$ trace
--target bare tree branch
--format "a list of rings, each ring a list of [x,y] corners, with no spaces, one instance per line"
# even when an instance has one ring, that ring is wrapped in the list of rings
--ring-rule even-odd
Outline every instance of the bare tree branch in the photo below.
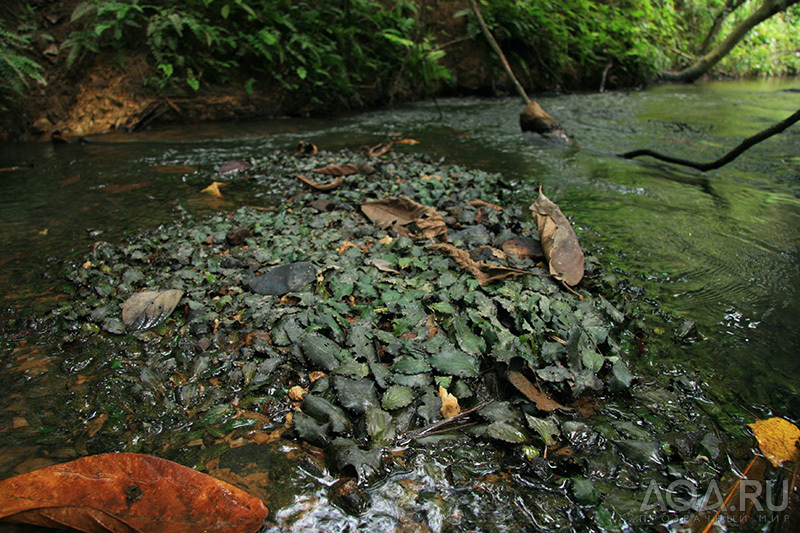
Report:
[[[647,149],[634,150],[620,155],[620,157],[629,159],[641,156],[649,156],[667,162],[693,168],[702,171],[714,170],[723,166],[737,158],[742,153],[754,145],[766,139],[783,131],[800,120],[800,109],[788,118],[744,140],[735,148],[720,158],[710,163],[699,163],[669,156]]]

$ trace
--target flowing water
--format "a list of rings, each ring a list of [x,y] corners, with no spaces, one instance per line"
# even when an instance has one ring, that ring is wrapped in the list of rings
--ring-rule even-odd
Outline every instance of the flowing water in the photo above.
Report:
[[[207,213],[266,201],[251,196],[246,180],[230,183],[222,200],[199,193],[215,170],[226,160],[251,158],[275,151],[292,152],[300,140],[312,141],[322,149],[359,149],[387,140],[395,131],[420,142],[398,150],[425,152],[451,163],[500,173],[525,206],[531,201],[539,184],[571,219],[581,240],[649,310],[656,331],[639,364],[670,372],[677,368],[697,371],[709,385],[721,390],[714,397],[800,420],[800,231],[800,124],[754,147],[724,168],[705,173],[648,160],[625,160],[614,155],[641,147],[701,162],[714,161],[744,139],[793,113],[800,105],[800,80],[665,85],[644,91],[542,97],[539,102],[575,139],[576,147],[555,145],[519,131],[518,115],[522,107],[517,99],[449,99],[330,119],[297,119],[167,128],[136,134],[95,136],[90,143],[0,145],[0,217],[4,227],[0,240],[0,288],[7,317],[27,309],[45,310],[62,296],[53,265],[58,261],[85,253],[96,240],[122,240],[129,233],[170,221],[180,211]],[[690,344],[675,342],[671,330],[686,320],[693,320],[702,340]],[[202,172],[184,172],[166,165],[190,165]]]

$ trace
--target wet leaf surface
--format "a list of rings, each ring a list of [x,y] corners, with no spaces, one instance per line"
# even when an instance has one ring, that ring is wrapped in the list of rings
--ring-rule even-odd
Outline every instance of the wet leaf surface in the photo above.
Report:
[[[797,446],[800,441],[800,429],[786,419],[778,417],[774,417],[766,420],[758,420],[748,426],[752,429],[761,450],[769,461],[776,467],[787,461],[796,462],[800,459],[800,451]]]
[[[246,533],[258,531],[269,512],[261,501],[232,486],[191,469],[156,457],[126,453],[91,456],[0,481],[0,519],[48,527],[68,527],[89,533],[110,532],[116,533],[145,532],[225,531]]]
[[[164,291],[146,291],[132,294],[125,302],[122,307],[122,320],[124,324],[133,330],[141,330],[155,327],[167,319],[174,311],[184,293],[180,290],[171,289]]]
[[[316,269],[311,263],[305,262],[296,262],[273,268],[263,275],[252,278],[249,282],[249,288],[254,292],[264,295],[270,295],[281,296],[301,289],[316,279]]]

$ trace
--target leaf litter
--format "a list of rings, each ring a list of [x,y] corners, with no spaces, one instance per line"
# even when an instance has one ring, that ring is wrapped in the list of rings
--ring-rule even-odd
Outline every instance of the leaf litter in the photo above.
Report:
[[[259,442],[268,428],[247,412],[273,413],[274,428],[323,448],[339,470],[351,470],[366,482],[380,470],[380,456],[393,446],[444,441],[546,446],[568,435],[582,435],[571,443],[631,441],[612,421],[587,419],[575,427],[569,410],[637,385],[625,364],[625,343],[635,311],[625,300],[584,281],[581,286],[583,299],[567,290],[538,263],[539,224],[499,195],[499,176],[436,163],[427,157],[385,153],[369,180],[350,181],[331,191],[304,191],[296,176],[328,167],[335,176],[358,156],[310,150],[294,157],[278,154],[252,159],[254,183],[285,200],[277,205],[249,207],[203,219],[185,218],[173,227],[152,229],[121,245],[99,242],[90,253],[85,268],[75,268],[67,275],[76,288],[76,300],[55,313],[66,324],[64,342],[113,347],[112,355],[64,363],[94,373],[86,382],[92,403],[115,405],[116,422],[99,424],[87,442],[113,441],[136,427],[181,427],[181,432],[154,432],[144,443],[149,450],[185,449],[213,458],[239,438]],[[152,285],[183,292],[182,305],[149,330],[125,332],[114,326],[126,299]],[[285,292],[259,294],[252,282],[294,264],[305,264],[303,281]],[[563,243],[563,214],[543,202],[542,249],[551,262]],[[577,287],[577,269],[557,269],[556,276]],[[296,406],[286,393],[295,385],[308,391]],[[249,228],[241,241],[229,242],[225,236],[236,228]],[[216,440],[222,448],[198,448],[196,443]],[[598,457],[587,462],[589,470],[602,462]]]

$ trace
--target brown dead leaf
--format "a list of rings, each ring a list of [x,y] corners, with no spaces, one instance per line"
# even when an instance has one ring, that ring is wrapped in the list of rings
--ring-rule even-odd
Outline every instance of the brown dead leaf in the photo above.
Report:
[[[526,398],[535,403],[536,407],[541,411],[548,412],[552,412],[558,409],[567,410],[573,410],[572,408],[566,407],[552,399],[521,373],[516,371],[508,371],[507,378]]]
[[[295,385],[289,389],[288,393],[288,397],[293,401],[297,402],[302,401],[304,397],[309,391],[309,390],[298,385]]]
[[[311,172],[324,174],[334,176],[346,176],[358,174],[359,170],[357,166],[351,163],[348,163],[340,165],[330,165],[313,169],[312,168]]]
[[[339,176],[329,183],[325,184],[321,184],[306,177],[302,175],[297,175],[298,179],[304,183],[317,190],[324,191],[329,191],[335,189],[340,186],[343,182],[343,178]]]
[[[234,533],[249,533],[258,531],[269,512],[261,501],[233,486],[181,465],[151,456],[129,453],[106,453],[48,467],[0,481],[0,520],[47,527],[70,528],[89,533],[142,533],[146,532],[177,533],[188,531],[228,531]]]
[[[761,450],[765,457],[776,467],[780,466],[784,461],[796,462],[800,457],[800,453],[797,446],[800,439],[800,429],[790,422],[782,418],[774,417],[766,420],[757,420],[748,426],[752,429]]]
[[[305,141],[300,141],[298,144],[297,150],[294,155],[297,156],[307,157],[311,157],[315,156],[318,152],[317,146],[312,143]]]
[[[408,138],[404,138],[406,139],[400,139],[393,142],[396,144],[407,144],[412,145],[419,144],[420,142],[414,139]]]
[[[480,199],[474,199],[467,202],[468,205],[475,207],[485,207],[494,210],[498,211],[502,211],[504,208],[496,204],[490,203]]]
[[[522,259],[538,259],[544,257],[544,253],[540,242],[531,238],[521,237],[516,237],[507,240],[502,243],[501,247],[503,251],[510,255],[514,255]]]
[[[460,267],[474,275],[479,282],[480,285],[484,286],[496,281],[511,277],[516,277],[530,273],[528,271],[496,265],[492,265],[484,262],[478,262],[471,259],[469,253],[450,244],[445,243],[428,246],[426,250],[437,252],[444,253],[452,258]]]
[[[395,142],[391,141],[387,143],[381,143],[372,147],[368,149],[367,154],[370,157],[379,157],[388,153],[391,149],[394,143]]]
[[[438,238],[445,239],[447,230],[446,224],[443,217],[432,207],[422,205],[406,197],[389,197],[382,200],[362,204],[361,210],[371,221],[383,229],[391,228],[398,232],[407,233],[413,238],[434,240]],[[417,227],[414,234],[411,229],[402,230],[407,226],[413,225]]]
[[[563,281],[570,286],[575,286],[580,282],[584,274],[584,255],[581,249],[576,235],[570,224],[557,205],[545,196],[540,188],[538,198],[530,207],[538,226],[538,230],[545,256],[548,261],[551,273],[555,278]]]
[[[222,182],[218,182],[214,181],[213,183],[199,192],[203,193],[208,194],[212,196],[219,197],[224,197],[220,191],[221,188],[227,185],[226,183]]]
[[[155,165],[153,168],[156,172],[170,174],[188,174],[196,172],[196,168],[191,166],[181,165]]]
[[[440,411],[444,419],[450,418],[460,413],[461,409],[458,403],[458,399],[447,391],[444,387],[440,386],[439,389],[439,397],[441,398],[442,404]]]
[[[122,322],[133,330],[141,330],[154,327],[166,320],[176,307],[184,293],[180,290],[172,289],[163,291],[147,291],[135,293],[126,300],[122,307]]]

